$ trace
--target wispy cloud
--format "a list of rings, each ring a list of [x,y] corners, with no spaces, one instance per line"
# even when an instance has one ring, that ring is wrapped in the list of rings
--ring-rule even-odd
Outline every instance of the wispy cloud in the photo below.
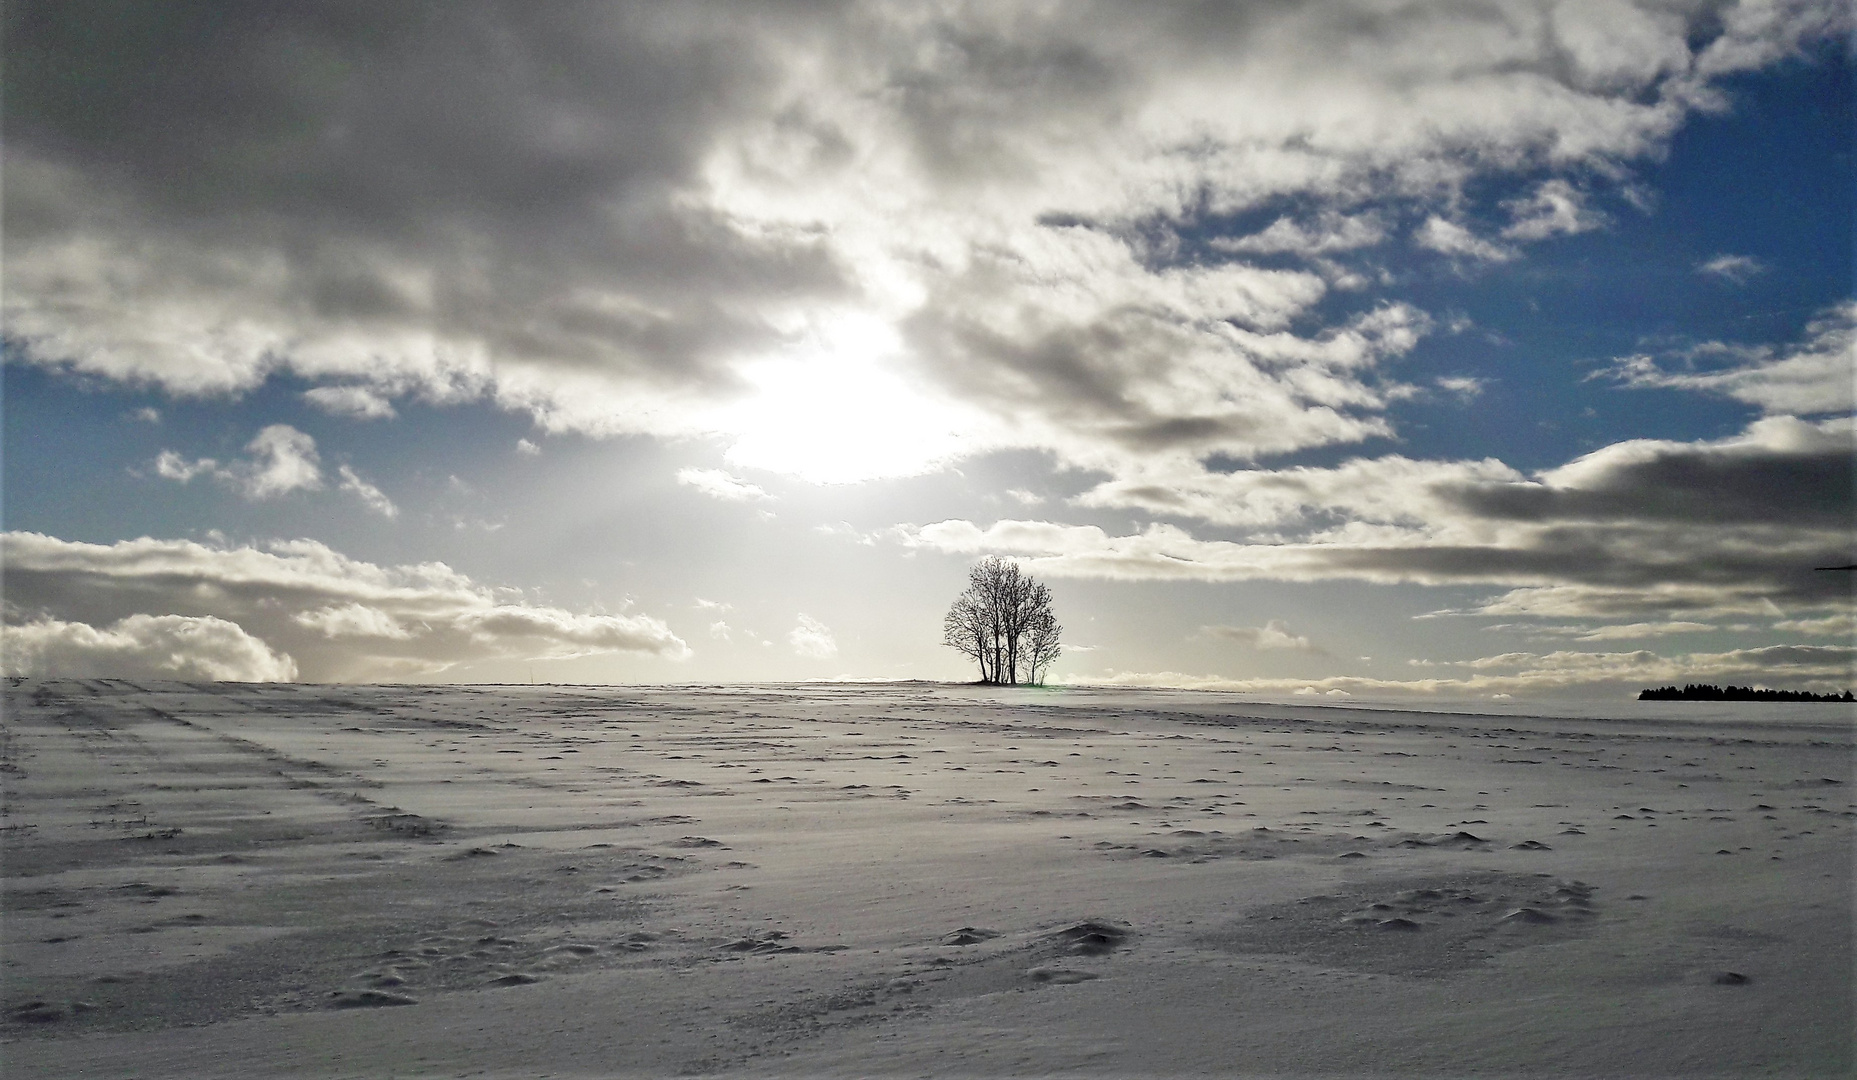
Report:
[[[1434,381],[1438,387],[1463,402],[1471,401],[1482,395],[1487,383],[1486,379],[1470,376],[1447,376],[1438,378]]]
[[[1290,217],[1280,217],[1258,233],[1240,237],[1214,237],[1208,243],[1216,250],[1237,253],[1253,253],[1264,254],[1291,253],[1314,255],[1353,250],[1380,244],[1387,236],[1386,226],[1377,214],[1370,213],[1350,215],[1329,209],[1309,221],[1299,221]]]
[[[363,385],[320,386],[304,392],[303,397],[314,406],[332,414],[361,419],[389,419],[395,417],[397,413],[388,397],[371,387]]]
[[[390,519],[398,517],[398,507],[377,487],[360,477],[349,465],[343,464],[337,469],[340,480],[340,490],[355,496],[369,509]]]
[[[1632,388],[1662,388],[1688,390],[1741,400],[1774,414],[1822,415],[1857,410],[1857,316],[1857,301],[1845,301],[1824,312],[1807,326],[1805,339],[1783,347],[1738,345],[1712,341],[1660,357],[1642,354],[1620,358],[1600,374]]]
[[[1289,650],[1307,652],[1322,652],[1306,636],[1294,634],[1285,620],[1271,619],[1262,627],[1242,627],[1223,625],[1209,625],[1201,628],[1201,632],[1209,636],[1242,644],[1254,649],[1267,650]]]
[[[1763,262],[1751,256],[1728,254],[1720,254],[1696,264],[1697,273],[1716,277],[1736,285],[1740,285],[1761,274],[1767,272],[1768,268]]]
[[[1446,665],[1471,669],[1471,675],[1403,680],[1347,675],[1310,679],[1272,677],[1234,678],[1213,674],[1124,671],[1074,680],[1092,684],[1174,687],[1273,694],[1494,697],[1553,693],[1626,698],[1646,687],[1691,682],[1736,683],[1833,691],[1850,689],[1857,649],[1847,646],[1798,646],[1784,645],[1709,653],[1691,653],[1667,656],[1643,650],[1620,653],[1561,651],[1546,653],[1509,653]]]
[[[773,497],[760,487],[736,477],[722,470],[710,469],[685,468],[678,471],[676,478],[679,484],[691,487],[707,496],[725,501],[771,501]]]
[[[1681,620],[1669,620],[1656,622],[1642,622],[1596,626],[1561,626],[1511,627],[1537,636],[1568,637],[1583,641],[1633,640],[1677,634],[1715,631],[1721,628],[1715,624]]]
[[[1570,235],[1602,228],[1607,222],[1606,216],[1588,207],[1586,195],[1564,179],[1555,178],[1543,182],[1527,197],[1509,201],[1503,205],[1511,213],[1512,221],[1501,233],[1506,239],[1522,241],[1537,241],[1560,235]]]
[[[1519,252],[1512,248],[1501,245],[1477,236],[1467,227],[1434,214],[1414,233],[1413,240],[1421,247],[1447,255],[1485,262],[1505,262],[1516,258]]]

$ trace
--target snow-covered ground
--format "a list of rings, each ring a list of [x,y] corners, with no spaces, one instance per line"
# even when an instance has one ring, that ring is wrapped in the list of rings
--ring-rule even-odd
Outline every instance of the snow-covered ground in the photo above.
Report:
[[[8,1076],[880,1074],[1845,1075],[1852,1070],[1852,711],[1849,706],[1640,703],[1568,708],[1265,703],[1234,695],[1116,689],[1000,690],[918,683],[681,687],[186,685],[64,681],[10,684],[4,717],[4,1058]]]

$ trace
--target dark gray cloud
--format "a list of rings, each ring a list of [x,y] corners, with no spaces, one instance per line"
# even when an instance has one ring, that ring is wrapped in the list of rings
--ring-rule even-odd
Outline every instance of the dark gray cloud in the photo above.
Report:
[[[1119,473],[1216,450],[1236,458],[1387,434],[1386,403],[1409,391],[1377,370],[1426,330],[1421,312],[1322,325],[1310,313],[1327,290],[1367,281],[1331,259],[1411,239],[1391,224],[1482,210],[1508,220],[1512,246],[1594,226],[1590,202],[1715,97],[1720,78],[1772,62],[1849,21],[1838,4],[1748,5],[1720,12],[1608,2],[1548,9],[1489,3],[1389,8],[1374,4],[953,5],[493,3],[24,3],[6,7],[5,288],[9,334],[27,359],[191,393],[243,392],[282,369],[344,390],[319,400],[385,417],[395,395],[488,396],[553,428],[747,440],[769,467],[802,473],[868,435],[862,428],[822,432],[810,455],[754,441],[743,422],[766,391],[752,369],[771,358],[808,363],[845,320],[873,320],[903,335],[891,353],[857,356],[893,378],[870,379],[863,411],[932,410],[952,441],[884,455],[892,473],[1004,446],[1038,447]],[[1271,201],[1293,200],[1308,224],[1273,226],[1202,264],[1180,256],[1180,230]],[[1532,197],[1478,209],[1470,180],[1495,174],[1527,180]],[[1247,263],[1262,251],[1302,260],[1294,272]]]
[[[1775,452],[1706,456],[1664,448],[1611,469],[1592,486],[1568,488],[1537,484],[1492,484],[1440,490],[1439,495],[1478,518],[1538,522],[1666,521],[1705,524],[1753,522],[1833,529],[1853,521],[1853,492],[1857,487],[1853,442],[1844,438],[1804,453]]]
[[[1129,580],[1355,580],[1436,585],[1495,584],[1514,590],[1481,608],[1481,613],[1581,617],[1768,613],[1830,610],[1849,601],[1849,579],[1813,568],[1848,562],[1857,512],[1852,477],[1852,421],[1813,424],[1788,417],[1758,420],[1739,437],[1694,443],[1641,440],[1614,444],[1530,480],[1495,463],[1425,463],[1393,458],[1349,463],[1337,468],[1175,476],[1173,484],[1109,482],[1083,496],[1090,505],[1131,506],[1166,514],[1273,528],[1242,542],[1198,539],[1179,527],[1158,524],[1133,535],[1111,536],[1098,527],[1004,520],[985,528],[957,519],[896,533],[904,543],[955,552],[1014,553],[1044,574]]]
[[[1606,447],[1531,478],[1495,461],[1423,462],[1396,456],[1355,460],[1336,467],[1212,472],[1201,469],[1154,472],[1148,478],[1106,481],[1080,498],[1084,505],[1134,507],[1169,516],[1192,517],[1221,524],[1300,532],[1339,520],[1425,528],[1436,538],[1481,538],[1484,531],[1514,525],[1592,529],[1670,525],[1757,526],[1801,534],[1847,529],[1857,516],[1857,429],[1848,418],[1814,423],[1788,416],[1755,420],[1743,434],[1715,441],[1629,440]]]
[[[130,188],[143,212],[187,225],[266,219],[426,241],[441,239],[447,223],[477,223],[528,244],[527,228],[579,249],[577,228],[615,196],[660,192],[689,178],[714,123],[767,90],[769,75],[753,42],[762,20],[696,8],[605,4],[265,3],[224,4],[187,0],[153,7],[131,1],[83,5],[28,3],[8,6],[7,134],[29,153],[78,166]]]
[[[188,390],[243,389],[277,366],[377,378],[396,391],[473,392],[491,388],[542,410],[581,374],[672,391],[734,385],[722,361],[742,349],[774,347],[782,335],[739,309],[761,299],[817,299],[841,292],[840,268],[817,235],[746,235],[714,208],[679,201],[720,128],[770,94],[759,34],[781,19],[777,8],[754,15],[630,5],[117,4],[88,7],[29,3],[8,7],[6,231],[14,254],[15,329],[47,356]],[[157,337],[144,323],[193,315],[213,362],[190,359],[187,338]]]

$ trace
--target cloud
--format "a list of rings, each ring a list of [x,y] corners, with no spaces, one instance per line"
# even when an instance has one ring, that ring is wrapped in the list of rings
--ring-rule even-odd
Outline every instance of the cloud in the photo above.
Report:
[[[1715,624],[1678,620],[1592,626],[1489,626],[1489,630],[1506,629],[1518,630],[1538,636],[1555,636],[1570,637],[1583,641],[1629,640],[1675,634],[1712,631],[1720,628]]]
[[[1309,652],[1320,652],[1306,636],[1293,634],[1285,620],[1272,619],[1262,628],[1213,625],[1202,627],[1202,633],[1218,638],[1238,642],[1254,649],[1267,650],[1289,650]]]
[[[251,500],[265,500],[294,492],[321,490],[325,485],[318,452],[314,438],[286,424],[266,426],[246,447],[251,457],[223,465],[211,457],[190,461],[170,449],[161,451],[153,462],[156,475],[184,484],[199,476],[208,476]],[[338,466],[339,491],[355,496],[370,510],[390,519],[397,517],[399,508],[377,487],[360,476],[350,465]]]
[[[831,523],[822,523],[812,527],[812,532],[824,536],[853,542],[863,546],[874,546],[878,539],[893,534],[882,530],[870,533],[863,532],[844,520]]]
[[[516,445],[516,452],[523,456],[538,456],[542,453],[540,447],[535,443],[525,438],[518,438]]]
[[[1807,326],[1805,339],[1782,348],[1708,342],[1675,355],[1658,358],[1641,354],[1620,358],[1601,374],[1632,388],[1667,388],[1697,391],[1742,401],[1772,414],[1821,415],[1857,411],[1857,381],[1851,374],[1857,367],[1857,300],[1847,300],[1825,311]],[[1711,370],[1694,370],[1698,362],[1722,365]],[[1671,361],[1682,365],[1689,370],[1669,370]]]
[[[694,488],[703,494],[725,501],[770,501],[773,497],[758,486],[733,476],[725,471],[712,469],[684,468],[676,473],[678,483]]]
[[[1422,462],[1397,456],[1354,460],[1332,468],[1161,473],[1142,481],[1108,481],[1078,497],[1082,505],[1137,508],[1235,526],[1320,528],[1339,519],[1360,528],[1382,525],[1403,526],[1440,540],[1482,538],[1513,524],[1684,523],[1701,526],[1769,524],[1793,530],[1832,529],[1848,520],[1853,469],[1850,457],[1857,422],[1845,417],[1814,423],[1783,415],[1754,421],[1738,436],[1693,442],[1639,439],[1614,443],[1531,478],[1495,460]]]
[[[339,467],[340,490],[354,495],[369,509],[390,519],[398,517],[398,508],[380,489],[362,478],[349,466],[345,464]]]
[[[327,606],[310,611],[296,613],[290,618],[299,625],[313,629],[328,638],[376,638],[398,640],[407,640],[412,634],[395,617],[380,609],[356,603]]]
[[[47,618],[1,628],[6,675],[255,682],[294,681],[298,671],[292,658],[278,653],[234,623],[213,617],[135,614],[104,628]]]
[[[1396,457],[1353,461],[1334,468],[1181,473],[1103,484],[1078,499],[1087,506],[1124,506],[1252,530],[1246,540],[1207,540],[1163,522],[1119,537],[1096,526],[1004,519],[983,527],[964,518],[898,528],[883,535],[908,547],[968,555],[992,552],[1019,557],[1041,575],[1114,580],[1323,581],[1511,586],[1511,591],[1474,609],[1474,614],[1564,618],[1624,617],[1626,622],[1776,610],[1777,603],[1814,610],[1845,601],[1844,583],[1810,568],[1847,561],[1854,489],[1852,441],[1857,422],[1770,417],[1727,439],[1694,442],[1635,440],[1614,444],[1530,478],[1497,462],[1418,462]]]
[[[1343,675],[1317,679],[1259,678],[1236,679],[1214,674],[1197,675],[1175,672],[1118,672],[1074,681],[1092,684],[1172,687],[1274,694],[1334,694],[1394,696],[1563,696],[1628,698],[1647,687],[1693,682],[1730,683],[1825,692],[1848,689],[1857,675],[1857,648],[1846,646],[1805,646],[1781,645],[1713,653],[1695,653],[1667,656],[1643,650],[1623,653],[1555,652],[1543,654],[1517,652],[1454,663],[1473,672],[1462,676],[1403,680]]]
[[[232,488],[248,499],[262,500],[301,490],[319,490],[323,485],[319,457],[313,437],[288,425],[278,424],[263,428],[245,448],[252,457],[223,466],[210,457],[189,462],[174,451],[164,449],[155,460],[156,473],[164,478],[187,484],[196,476],[210,476]]]
[[[796,655],[811,659],[829,659],[838,653],[838,644],[828,627],[804,613],[798,615],[795,627],[787,635],[788,643]]]
[[[1767,271],[1768,267],[1755,257],[1723,253],[1698,263],[1695,270],[1699,273],[1715,276],[1735,285],[1740,285]]]
[[[163,450],[156,457],[154,465],[157,475],[184,484],[189,482],[195,477],[201,475],[213,476],[220,474],[218,464],[213,458],[204,458],[194,461],[188,461],[173,450]]]
[[[1487,519],[1527,521],[1636,522],[1684,522],[1712,526],[1770,524],[1803,530],[1833,528],[1850,521],[1853,480],[1857,480],[1851,457],[1857,424],[1847,418],[1815,424],[1790,417],[1772,417],[1753,422],[1742,435],[1720,440],[1689,443],[1646,439],[1616,443],[1544,473],[1533,483],[1485,482],[1438,490],[1442,498]]]
[[[1586,206],[1586,195],[1563,179],[1556,178],[1540,183],[1530,196],[1505,203],[1505,208],[1511,213],[1512,221],[1501,233],[1510,240],[1536,241],[1559,235],[1570,235],[1597,229],[1606,224],[1606,217]]]
[[[1438,387],[1463,402],[1469,402],[1480,396],[1487,385],[1487,380],[1469,376],[1448,376],[1436,378],[1435,382]]]
[[[246,467],[231,474],[249,499],[264,499],[299,490],[314,490],[323,486],[314,438],[287,425],[278,424],[263,428],[246,448],[254,457]]]
[[[1118,469],[1216,452],[1239,458],[1391,435],[1386,406],[1408,391],[1379,370],[1427,331],[1422,313],[1367,295],[1364,312],[1321,306],[1331,288],[1365,289],[1371,277],[1350,264],[1418,220],[1417,242],[1458,258],[1499,262],[1536,240],[1598,226],[1590,204],[1661,153],[1689,115],[1725,108],[1725,81],[1845,32],[1849,14],[1836,2],[1660,8],[1601,0],[1548,7],[1333,4],[1144,7],[1110,4],[484,6],[464,12],[380,4],[333,17],[313,4],[116,12],[104,20],[55,4],[8,17],[5,318],[21,359],[187,395],[241,393],[280,373],[315,381],[318,406],[377,416],[403,393],[440,403],[487,398],[551,431],[717,438],[731,463],[839,482],[908,474],[1001,446],[1044,448],[1070,464]],[[1270,225],[1196,250],[1181,237],[1260,214]],[[1501,245],[1466,224],[1501,221]],[[1530,192],[1492,206],[1488,190]]]
[[[1414,241],[1421,247],[1447,255],[1458,256],[1485,262],[1504,262],[1517,258],[1519,251],[1478,237],[1466,227],[1433,214],[1414,234]]]
[[[1840,637],[1848,640],[1857,636],[1857,613],[1842,611],[1818,618],[1780,620],[1773,623],[1771,628],[1777,631],[1791,632],[1814,636]]]
[[[312,404],[328,413],[362,419],[390,419],[397,415],[391,401],[373,388],[360,385],[320,386],[304,392],[303,397]]]
[[[1379,244],[1388,236],[1384,222],[1375,213],[1348,215],[1329,209],[1307,223],[1281,216],[1260,232],[1242,237],[1214,237],[1208,242],[1215,250],[1236,253],[1278,254],[1285,253],[1312,255],[1354,250]]]
[[[440,563],[385,567],[349,558],[313,540],[276,542],[266,547],[215,547],[182,540],[136,539],[105,545],[70,542],[34,533],[13,532],[2,535],[7,572],[4,584],[10,636],[16,626],[83,624],[122,633],[127,619],[174,617],[199,623],[184,636],[177,630],[146,640],[174,642],[176,670],[205,671],[235,640],[222,624],[259,643],[310,682],[426,677],[477,661],[551,659],[624,652],[678,660],[690,652],[661,620],[641,615],[582,614],[511,600]],[[80,640],[86,631],[62,630],[53,637]]]

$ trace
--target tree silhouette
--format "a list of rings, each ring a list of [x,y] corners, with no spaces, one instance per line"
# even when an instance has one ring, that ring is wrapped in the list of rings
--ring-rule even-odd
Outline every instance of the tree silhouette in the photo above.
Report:
[[[1061,655],[1061,629],[1052,611],[1050,589],[1019,569],[1018,564],[990,555],[970,569],[968,588],[954,600],[944,620],[944,643],[978,663],[982,683],[1015,685],[1023,681],[1040,684],[1051,663]]]

